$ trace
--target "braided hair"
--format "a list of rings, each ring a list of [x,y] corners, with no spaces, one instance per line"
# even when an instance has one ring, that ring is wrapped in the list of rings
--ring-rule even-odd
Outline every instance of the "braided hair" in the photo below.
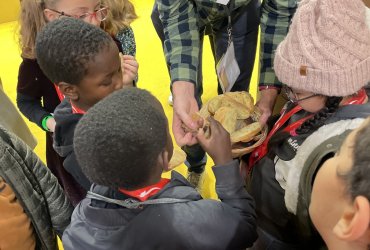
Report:
[[[313,132],[325,124],[325,121],[337,110],[342,99],[342,97],[328,97],[325,103],[325,107],[319,111],[312,117],[304,122],[296,131],[297,136],[302,137],[306,137]],[[271,138],[268,144],[269,152],[273,155],[279,155],[279,158],[285,161],[291,160],[295,155],[293,152],[286,149],[291,147],[283,146],[288,144],[286,142],[291,136],[290,132],[284,130],[280,130],[274,134]]]
[[[328,97],[325,104],[325,107],[318,112],[311,118],[305,121],[296,131],[297,134],[305,134],[316,130],[325,124],[325,121],[335,113],[339,107],[340,102],[342,101],[343,97]]]

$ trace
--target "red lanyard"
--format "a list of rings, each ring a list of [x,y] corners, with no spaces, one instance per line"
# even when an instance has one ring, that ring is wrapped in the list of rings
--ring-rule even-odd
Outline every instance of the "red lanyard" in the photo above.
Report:
[[[298,105],[288,112],[283,111],[282,115],[280,117],[276,122],[263,143],[252,152],[249,159],[248,173],[254,165],[258,161],[266,155],[268,151],[268,147],[267,146],[272,136],[291,118],[291,116],[303,109]],[[365,89],[362,89],[358,91],[357,95],[345,101],[342,105],[346,105],[363,104],[367,97]],[[291,136],[296,136],[296,129],[300,127],[305,121],[314,115],[310,115],[303,118],[287,126],[283,131],[289,132]]]
[[[288,112],[283,111],[283,113],[280,117],[276,122],[271,130],[262,144],[253,151],[252,152],[249,159],[248,170],[250,170],[254,165],[254,164],[266,155],[268,151],[268,144],[272,136],[290,119],[293,115],[302,110],[301,106],[297,105],[292,109]],[[314,115],[309,115],[287,126],[284,130],[284,131],[288,132],[292,135],[296,135],[295,131],[298,128],[308,119],[312,117]]]
[[[70,102],[72,110],[72,113],[75,114],[84,114],[87,112],[73,105],[72,102]]]
[[[72,113],[75,114],[84,114],[87,113],[83,110],[79,108],[74,106],[72,103],[73,102],[70,102],[72,109]],[[54,84],[55,89],[57,94],[60,101],[61,103],[65,98],[65,97],[62,93],[57,85],[58,84]]]
[[[365,101],[367,97],[366,90],[363,88],[357,92],[357,95],[352,97],[344,102],[343,103],[342,105],[356,105],[363,104]]]
[[[58,85],[54,83],[54,86],[57,94],[60,101],[61,103],[63,101],[65,97],[61,92],[58,86],[56,86]]]
[[[141,201],[144,201],[148,199],[152,196],[159,192],[162,188],[170,182],[170,180],[168,179],[162,178],[159,182],[153,185],[148,186],[143,188],[131,191],[122,189],[120,188],[119,190],[120,192],[135,198]]]

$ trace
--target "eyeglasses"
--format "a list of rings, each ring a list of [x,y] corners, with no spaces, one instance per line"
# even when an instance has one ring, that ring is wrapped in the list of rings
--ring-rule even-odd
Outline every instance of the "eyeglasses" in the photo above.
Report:
[[[102,7],[102,8],[91,13],[88,12],[81,15],[74,15],[66,14],[65,12],[52,9],[48,9],[54,12],[60,14],[58,15],[62,16],[70,17],[82,20],[86,22],[91,22],[93,18],[99,21],[103,21],[106,20],[108,12],[108,7]]]
[[[289,87],[285,85],[284,87],[283,87],[286,98],[292,103],[296,104],[301,101],[306,100],[319,95],[320,94],[313,94],[309,96],[299,99],[296,93]]]

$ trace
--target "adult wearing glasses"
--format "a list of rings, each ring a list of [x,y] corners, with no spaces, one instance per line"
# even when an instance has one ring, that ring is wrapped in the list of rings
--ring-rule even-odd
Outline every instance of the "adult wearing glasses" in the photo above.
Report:
[[[20,30],[20,44],[22,61],[19,68],[17,91],[17,104],[20,111],[31,121],[36,124],[46,132],[46,161],[48,166],[66,192],[67,197],[74,203],[84,197],[85,193],[83,189],[64,169],[62,164],[63,160],[53,149],[53,139],[52,135],[55,127],[55,121],[53,117],[53,113],[56,107],[64,97],[59,92],[55,86],[44,74],[41,70],[35,57],[35,40],[38,32],[44,27],[46,23],[65,16],[81,19],[91,24],[98,26],[104,26],[101,22],[105,22],[107,26],[111,25],[113,21],[118,22],[124,22],[127,20],[115,20],[108,18],[109,7],[102,4],[100,0],[91,1],[87,0],[21,0],[21,7]],[[125,55],[122,60],[122,66],[124,81],[126,85],[132,85],[137,76],[138,65],[134,57]],[[122,52],[122,47],[119,41],[115,39],[120,52]]]
[[[215,62],[218,62],[227,50],[229,42],[233,40],[235,59],[241,71],[230,91],[248,91],[254,62],[257,41],[259,18],[259,0],[208,0],[204,1],[196,0],[192,1],[184,0],[173,1],[165,0],[156,0],[156,5],[152,14],[152,19],[159,35],[162,40],[167,63],[170,73],[174,112],[173,121],[173,131],[177,144],[184,147],[187,154],[187,162],[189,173],[188,180],[196,187],[201,174],[204,170],[205,162],[205,154],[198,144],[192,133],[187,132],[183,129],[184,125],[192,129],[197,129],[197,125],[191,120],[191,114],[197,112],[201,105],[202,84],[201,67],[202,45],[204,33],[206,28],[211,40]],[[219,86],[218,93],[222,92]]]

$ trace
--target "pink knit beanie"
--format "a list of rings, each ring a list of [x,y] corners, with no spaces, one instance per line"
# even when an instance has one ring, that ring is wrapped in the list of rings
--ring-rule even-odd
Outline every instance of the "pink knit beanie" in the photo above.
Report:
[[[288,35],[280,44],[275,52],[274,69],[277,77],[283,83],[294,88],[328,96],[346,96],[355,93],[370,81],[370,30],[367,26],[366,21],[365,6],[361,0],[302,0],[293,18]]]

